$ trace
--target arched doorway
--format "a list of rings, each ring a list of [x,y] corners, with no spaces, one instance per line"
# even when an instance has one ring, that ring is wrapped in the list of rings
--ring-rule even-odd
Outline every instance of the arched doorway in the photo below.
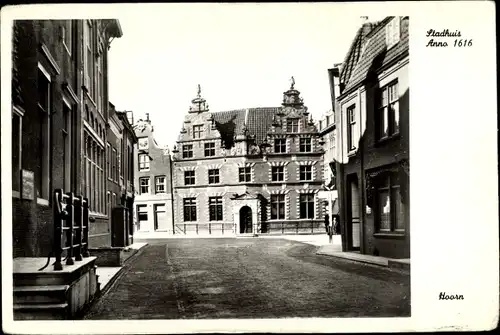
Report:
[[[243,206],[240,210],[240,233],[252,233],[252,211],[250,207],[248,206]]]

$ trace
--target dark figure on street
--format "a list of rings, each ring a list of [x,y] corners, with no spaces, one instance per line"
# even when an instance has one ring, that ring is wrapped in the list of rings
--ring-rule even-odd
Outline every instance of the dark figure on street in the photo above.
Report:
[[[336,235],[340,235],[340,224],[338,219],[337,216],[334,216],[333,222],[334,234]]]
[[[329,238],[329,243],[332,243],[333,239],[334,229],[333,224],[331,221],[328,225],[328,233],[327,231]]]
[[[325,214],[325,228],[327,235],[328,233],[329,221],[329,215],[327,214]]]

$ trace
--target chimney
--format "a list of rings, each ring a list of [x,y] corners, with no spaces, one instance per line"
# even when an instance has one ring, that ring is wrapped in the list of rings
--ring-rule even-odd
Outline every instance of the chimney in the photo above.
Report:
[[[149,113],[145,113],[146,117],[146,120],[145,121],[150,124],[151,124],[151,122],[149,118]]]
[[[360,22],[361,24],[359,25],[363,26],[362,25],[369,22],[369,17],[367,16],[360,16]]]
[[[332,104],[332,109],[335,113],[336,98],[341,95],[340,94],[340,90],[339,67],[335,67],[331,69],[328,69],[328,73],[330,85],[331,98]]]

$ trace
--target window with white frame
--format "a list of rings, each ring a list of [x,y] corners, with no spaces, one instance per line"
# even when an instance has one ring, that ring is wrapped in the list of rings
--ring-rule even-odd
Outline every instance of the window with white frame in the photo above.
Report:
[[[193,170],[189,170],[191,171],[185,171],[184,173],[184,177],[185,185],[195,185],[195,171]]]
[[[192,158],[193,156],[193,145],[191,144],[186,144],[188,145],[183,145],[182,152],[183,150],[183,158]]]
[[[350,151],[355,149],[356,147],[355,128],[356,124],[355,111],[355,105],[353,105],[347,108],[347,137],[348,150]]]
[[[299,203],[300,201],[300,219],[314,219],[314,194],[300,194]]]
[[[112,171],[111,170],[111,148],[110,143],[107,143],[106,149],[107,159],[106,165],[107,169],[107,178],[109,179],[113,178],[111,176]]]
[[[295,119],[287,119],[287,132],[293,133],[297,133],[299,130],[299,119],[297,118],[293,118]]]
[[[377,232],[404,232],[405,228],[404,215],[404,211],[401,199],[400,190],[400,186],[397,180],[397,173],[388,173],[380,176],[375,180],[375,213]]]
[[[209,213],[210,221],[222,221],[223,219],[223,203],[222,198],[223,197],[220,196],[216,197],[209,197]]]
[[[278,139],[274,139],[274,152],[277,153],[286,153],[286,139],[284,138],[276,138]]]
[[[284,166],[273,166],[271,170],[271,173],[272,181],[283,181],[284,179]]]
[[[142,171],[146,171],[150,169],[150,158],[148,154],[139,154],[139,170]]]
[[[184,198],[183,201],[184,221],[187,222],[192,222],[197,220],[196,215],[196,198]]]
[[[86,20],[85,29],[85,62],[86,66],[85,81],[85,85],[88,91],[89,95],[92,99],[95,99],[94,93],[94,65],[95,61],[94,56],[94,30],[93,24],[90,20]]]
[[[312,139],[310,138],[300,138],[299,149],[300,152],[311,152],[312,150]]]
[[[376,120],[377,126],[377,138],[380,140],[395,135],[399,133],[399,105],[398,82],[394,81],[379,90],[377,114]]]
[[[84,177],[85,195],[89,200],[90,211],[100,213],[104,213],[105,207],[105,189],[104,162],[105,150],[90,134],[85,131],[84,133],[85,147],[86,148],[84,157],[85,167]]]
[[[18,195],[21,191],[21,169],[22,135],[22,118],[24,113],[20,108],[14,107],[12,111],[12,186],[13,194],[16,192]]]
[[[213,142],[209,142],[211,143],[205,143],[204,146],[204,151],[205,157],[208,157],[215,156],[215,143]]]
[[[142,177],[144,178],[139,178],[140,194],[149,194],[149,186],[150,178],[148,177]]]
[[[208,172],[208,178],[209,184],[215,184],[220,182],[219,171],[219,169],[209,169]]]
[[[156,193],[165,193],[166,191],[166,180],[165,176],[158,176],[154,179],[156,179],[155,186],[156,184]]]
[[[393,46],[399,42],[400,38],[400,17],[396,16],[387,24],[385,28],[386,38],[387,49],[391,48]]]
[[[251,167],[239,167],[239,182],[251,182]]]
[[[194,125],[193,128],[193,137],[194,139],[198,139],[203,137],[203,125]]]
[[[73,51],[72,44],[72,37],[73,31],[72,27],[73,23],[73,20],[64,20],[61,28],[62,30],[62,40],[65,47],[70,57]]]
[[[312,179],[312,166],[308,165],[302,165],[304,166],[300,166],[299,175],[299,177],[301,181],[311,181]]]
[[[50,178],[50,173],[49,169],[50,163],[50,134],[51,130],[50,126],[51,112],[51,77],[40,63],[38,66],[38,79],[37,83],[38,95],[38,107],[40,114],[39,130],[40,138],[39,144],[40,148],[38,159],[37,175],[36,180],[37,197],[48,201],[50,196],[49,192]]]
[[[283,194],[280,194],[276,195],[271,195],[271,218],[272,220],[279,219],[285,219],[285,195]]]

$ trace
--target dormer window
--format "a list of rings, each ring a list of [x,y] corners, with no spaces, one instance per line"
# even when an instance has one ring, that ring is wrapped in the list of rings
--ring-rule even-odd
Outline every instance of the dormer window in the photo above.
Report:
[[[400,19],[399,17],[395,17],[386,25],[385,29],[386,35],[386,41],[387,49],[391,48],[391,47],[399,42],[400,38]]]
[[[297,133],[299,130],[299,119],[288,119],[287,122],[287,132],[293,133]]]
[[[193,128],[193,137],[194,139],[198,139],[203,137],[203,125],[194,125]]]

